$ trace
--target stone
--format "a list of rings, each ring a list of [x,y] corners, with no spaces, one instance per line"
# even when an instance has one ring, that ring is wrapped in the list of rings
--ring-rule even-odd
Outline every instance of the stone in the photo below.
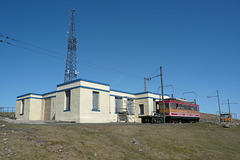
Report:
[[[95,151],[94,156],[95,157],[97,157],[97,153]]]

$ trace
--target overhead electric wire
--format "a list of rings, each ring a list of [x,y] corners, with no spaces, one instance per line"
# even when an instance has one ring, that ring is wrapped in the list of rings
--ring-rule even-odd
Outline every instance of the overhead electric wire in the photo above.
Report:
[[[91,62],[85,61],[81,59],[82,60],[78,60],[79,63],[83,63],[93,66],[95,66],[95,68],[109,72],[117,74],[120,74],[132,77],[139,79],[143,79],[141,78],[143,77],[135,75],[128,73],[123,72],[118,70],[115,70],[111,68],[104,66],[96,64]],[[13,46],[21,48],[32,51],[32,52],[36,52],[37,53],[46,55],[51,56],[56,58],[61,59],[61,58],[54,55],[53,55],[43,52],[32,49],[18,45],[8,42],[2,41],[1,41],[0,39],[0,42],[2,42],[6,44],[13,45]],[[18,40],[5,36],[1,34],[0,33],[0,37],[5,37],[6,39],[10,39],[14,41],[20,42],[24,44],[26,44],[33,47],[48,51],[49,51],[51,50],[49,50],[45,48],[39,47],[29,43]],[[56,53],[60,56],[62,56],[65,55],[59,52],[56,52],[52,51],[51,52],[56,54]]]
[[[150,75],[149,77],[152,77],[158,70],[159,72],[159,67],[155,72]]]
[[[59,52],[54,51],[41,47],[34,45],[30,43],[18,40],[17,39],[6,36],[5,36],[0,33],[0,37],[5,37],[3,38],[9,39],[13,41],[15,41],[29,46],[43,50],[56,54],[60,54],[65,56],[65,55]]]
[[[63,60],[63,58],[57,57],[59,56],[64,57],[66,55],[60,52],[53,51],[42,47],[37,46],[27,42],[22,41],[9,37],[5,36],[0,33],[0,37],[5,37],[3,38],[9,39],[13,41],[21,43],[32,47],[47,51],[59,55],[57,56],[56,56],[54,55],[39,51],[25,47],[1,40],[0,41],[0,42],[17,47],[22,48],[26,50],[28,50],[36,53],[45,55],[53,57],[58,59]],[[97,69],[116,74],[126,75],[127,76],[141,80],[142,80],[142,77],[140,76],[129,73],[124,72],[117,70],[101,65],[97,64],[87,61],[80,59],[82,60],[78,60],[79,63],[84,63],[86,65],[91,66]],[[148,77],[151,77],[159,71],[159,67],[155,72],[154,72]],[[174,88],[182,92],[184,92],[185,91],[177,87]],[[154,81],[152,82],[157,84],[158,82],[157,82]],[[213,93],[214,94],[216,91]],[[200,96],[202,96],[201,94]]]
[[[57,57],[57,56],[42,52],[28,48],[21,46],[11,43],[7,42],[1,40],[0,42],[10,45],[17,47],[22,48],[26,50],[29,50],[36,53],[43,54],[49,56],[53,56],[51,57],[57,58],[63,60],[63,58]]]

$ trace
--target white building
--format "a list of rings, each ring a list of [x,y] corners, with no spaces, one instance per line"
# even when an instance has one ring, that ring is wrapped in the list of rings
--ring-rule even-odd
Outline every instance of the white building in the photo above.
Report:
[[[149,92],[136,93],[136,94],[120,91],[110,89],[110,85],[102,83],[92,81],[84,79],[79,79],[77,80],[57,85],[57,89],[56,91],[44,94],[40,94],[30,93],[23,95],[17,97],[16,108],[16,118],[20,119],[29,120],[48,120],[69,121],[73,121],[79,123],[104,123],[124,121],[129,122],[140,122],[139,115],[150,115],[154,114],[155,108],[155,100],[161,99],[161,95]],[[166,94],[163,98],[169,98]]]

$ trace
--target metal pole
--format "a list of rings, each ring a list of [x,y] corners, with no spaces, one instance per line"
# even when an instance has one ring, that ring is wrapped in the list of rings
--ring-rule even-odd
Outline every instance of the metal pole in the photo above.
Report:
[[[162,95],[162,99],[163,111],[163,115],[164,123],[166,123],[165,118],[165,109],[164,98],[163,85],[162,72],[162,68],[160,65],[160,69],[161,83]]]
[[[218,101],[219,109],[220,121],[221,123],[221,111],[220,106],[219,93],[217,89],[217,93]]]
[[[230,115],[230,103],[228,98],[228,103],[229,113],[229,117]]]

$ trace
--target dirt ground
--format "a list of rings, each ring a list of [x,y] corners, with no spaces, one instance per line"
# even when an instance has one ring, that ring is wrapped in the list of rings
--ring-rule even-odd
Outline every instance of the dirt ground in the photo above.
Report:
[[[123,123],[119,124],[86,124],[56,123],[48,122],[44,124],[39,123],[33,124],[10,123],[5,121],[0,121],[0,159],[54,159],[127,159],[184,159],[240,159],[239,146],[240,148],[240,126],[235,126],[228,128],[224,128],[220,125],[203,123],[181,124],[127,124]]]

